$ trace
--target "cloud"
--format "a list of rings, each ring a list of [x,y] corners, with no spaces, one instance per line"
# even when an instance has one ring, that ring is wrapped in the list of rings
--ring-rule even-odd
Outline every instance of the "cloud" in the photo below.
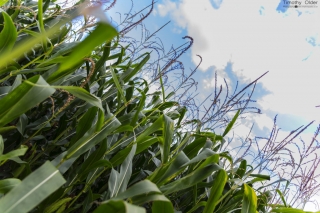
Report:
[[[165,16],[169,13],[174,11],[175,13],[177,9],[177,4],[168,0],[165,0],[164,3],[165,4],[158,4],[157,8],[161,17]]]
[[[272,93],[262,98],[261,105],[263,110],[270,110],[282,113],[293,114],[309,120],[315,119],[320,113],[319,108],[314,107],[320,104],[319,94],[320,88],[319,80],[320,64],[320,42],[318,38],[320,31],[318,21],[320,17],[319,8],[303,8],[299,9],[291,8],[279,12],[279,0],[270,0],[260,1],[252,0],[245,3],[236,3],[230,0],[224,0],[218,10],[212,7],[212,0],[183,0],[178,3],[167,0],[158,6],[159,13],[163,15],[170,15],[177,25],[187,30],[189,35],[195,40],[192,50],[192,58],[195,64],[197,63],[197,53],[204,58],[200,68],[203,72],[213,66],[222,70],[230,60],[233,64],[233,68],[238,77],[242,76],[246,80],[253,80],[265,72],[270,71],[266,76],[261,79],[264,88]]]
[[[179,10],[179,4],[172,2],[169,0],[164,0],[164,3],[162,4],[158,4],[157,6],[157,10],[159,13],[159,15],[163,17],[167,15],[170,15],[177,25],[184,28],[187,26],[187,19],[185,19],[186,15],[182,13],[184,12]]]

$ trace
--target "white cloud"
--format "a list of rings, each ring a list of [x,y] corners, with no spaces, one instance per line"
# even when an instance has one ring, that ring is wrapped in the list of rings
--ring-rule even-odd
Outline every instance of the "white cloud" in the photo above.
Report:
[[[164,3],[165,4],[159,4],[157,5],[159,13],[162,17],[167,15],[167,14],[171,12],[175,12],[176,9],[177,11],[177,4],[168,0],[165,0]]]
[[[209,0],[183,0],[178,3],[165,0],[163,4],[158,6],[159,13],[163,15],[170,15],[177,25],[188,30],[188,35],[193,37],[195,41],[192,50],[193,61],[197,63],[197,53],[203,57],[203,62],[200,67],[203,72],[212,66],[223,69],[229,61],[233,62],[233,67],[238,77],[242,76],[245,80],[254,79],[266,71],[270,71],[261,81],[264,87],[272,93],[263,98],[262,107],[263,111],[269,109],[281,113],[292,114],[303,117],[308,120],[319,118],[320,110],[314,106],[320,104],[319,92],[320,88],[319,80],[320,66],[320,45],[318,37],[320,33],[320,28],[318,20],[320,20],[320,8],[301,8],[299,13],[297,9],[289,8],[285,14],[275,11],[280,0],[268,0],[260,1],[252,0],[245,3],[236,3],[230,0],[224,0],[217,11],[212,7]],[[261,8],[263,8],[263,15],[260,15]]]
[[[185,14],[183,14],[183,11],[180,11],[179,6],[178,4],[169,0],[164,0],[164,4],[158,4],[157,9],[159,13],[160,17],[161,15],[162,17],[167,15],[170,14],[171,16],[177,24],[181,27],[186,27],[187,23],[185,18]]]
[[[228,85],[230,91],[231,89],[232,91],[231,82],[230,80],[224,71],[222,70],[217,70],[217,89],[219,90],[221,84],[224,91],[226,88],[226,86],[224,80],[225,79]],[[215,86],[215,78],[213,74],[213,78],[207,78],[203,79],[203,84],[205,89],[214,88]]]

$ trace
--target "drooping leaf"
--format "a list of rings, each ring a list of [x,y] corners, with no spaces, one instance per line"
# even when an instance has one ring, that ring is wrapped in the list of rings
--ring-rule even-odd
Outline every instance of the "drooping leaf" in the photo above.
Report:
[[[103,107],[102,106],[100,98],[96,97],[96,96],[91,94],[87,91],[84,89],[80,87],[70,86],[54,86],[54,88],[57,88],[65,90],[69,92],[76,97],[81,99],[89,103],[89,104],[97,107],[104,111]]]

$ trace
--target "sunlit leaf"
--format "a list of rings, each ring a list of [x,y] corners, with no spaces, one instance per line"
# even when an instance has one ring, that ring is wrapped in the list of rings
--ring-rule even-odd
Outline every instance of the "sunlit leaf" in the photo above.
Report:
[[[257,206],[257,199],[256,195],[254,191],[251,187],[246,184],[243,185],[244,189],[243,200],[242,210],[241,208],[241,213],[249,213],[256,212]]]

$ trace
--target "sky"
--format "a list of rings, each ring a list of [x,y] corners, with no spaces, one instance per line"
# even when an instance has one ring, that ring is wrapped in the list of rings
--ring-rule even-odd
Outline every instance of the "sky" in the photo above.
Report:
[[[273,119],[277,114],[277,124],[281,129],[278,138],[285,138],[293,130],[314,120],[316,121],[301,136],[305,141],[310,141],[316,128],[320,123],[320,106],[320,86],[320,1],[291,1],[277,0],[249,0],[238,2],[227,0],[158,0],[150,17],[145,21],[150,31],[155,31],[168,21],[172,21],[164,29],[156,34],[164,40],[164,45],[168,48],[173,44],[183,44],[182,37],[188,35],[194,39],[194,43],[190,50],[181,59],[185,66],[193,68],[199,63],[199,58],[195,55],[201,55],[203,60],[195,77],[199,84],[199,89],[202,94],[209,94],[214,88],[214,72],[218,73],[218,84],[223,84],[224,77],[232,89],[238,79],[243,86],[268,71],[270,72],[259,81],[254,98],[258,107],[263,111],[261,115],[256,114],[248,115],[244,124],[238,126],[234,133],[240,137],[246,137],[252,124],[255,124],[251,137],[269,135],[273,125]],[[119,17],[114,11],[127,11],[131,5],[128,0],[118,0],[116,6],[109,14],[115,22]],[[135,12],[150,4],[149,0],[133,1]],[[306,207],[310,210],[317,210],[310,206]]]

